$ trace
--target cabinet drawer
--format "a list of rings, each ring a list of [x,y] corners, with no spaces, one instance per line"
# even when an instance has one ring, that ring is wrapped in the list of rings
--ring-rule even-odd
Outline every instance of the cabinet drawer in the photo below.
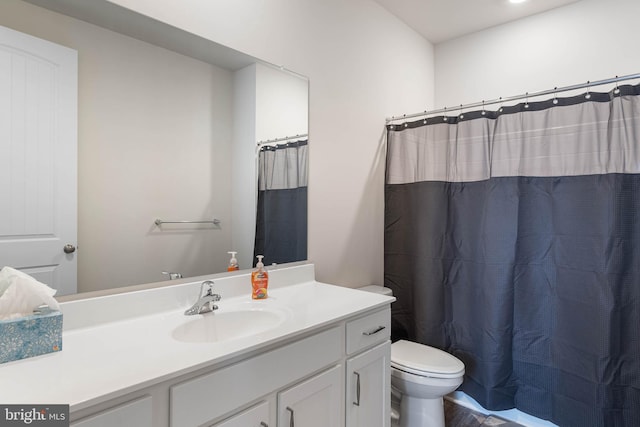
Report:
[[[348,322],[346,326],[346,348],[349,355],[387,340],[390,338],[390,326],[391,322],[390,307],[387,306],[383,309],[354,320]]]
[[[338,326],[328,330],[281,347],[174,386],[170,388],[170,412],[171,426],[182,427],[198,426],[232,411],[236,408],[252,401],[338,361],[343,354],[344,330]]]
[[[149,395],[145,397],[126,403],[91,416],[80,421],[71,423],[71,427],[111,427],[115,426],[124,427],[152,427],[152,399]]]

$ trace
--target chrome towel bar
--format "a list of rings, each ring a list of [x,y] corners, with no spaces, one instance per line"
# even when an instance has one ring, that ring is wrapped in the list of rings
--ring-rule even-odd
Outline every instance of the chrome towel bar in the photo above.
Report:
[[[214,218],[213,220],[195,221],[166,221],[159,219],[154,220],[155,225],[159,227],[164,224],[208,224],[219,225],[221,221],[218,219]]]

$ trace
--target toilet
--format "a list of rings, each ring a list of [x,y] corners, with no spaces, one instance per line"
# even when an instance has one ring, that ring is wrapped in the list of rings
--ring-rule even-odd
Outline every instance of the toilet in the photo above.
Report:
[[[444,427],[444,419],[443,396],[456,390],[463,383],[464,365],[460,360],[448,353],[432,347],[410,341],[400,340],[391,345],[391,385],[400,395],[399,426],[404,427],[426,426],[435,427]]]
[[[405,427],[444,427],[444,417],[443,396],[456,390],[462,383],[465,370],[464,364],[454,356],[444,351],[426,345],[404,340],[394,342],[391,347],[392,426]],[[392,295],[391,289],[374,285],[358,288],[365,291]]]

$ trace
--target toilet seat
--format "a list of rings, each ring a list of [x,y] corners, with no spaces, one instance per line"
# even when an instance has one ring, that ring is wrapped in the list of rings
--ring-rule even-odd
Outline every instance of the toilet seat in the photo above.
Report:
[[[411,374],[425,377],[438,378],[454,378],[461,377],[464,373],[464,365],[460,360],[446,352],[432,347],[409,341],[401,340],[392,344],[391,349],[391,367]]]

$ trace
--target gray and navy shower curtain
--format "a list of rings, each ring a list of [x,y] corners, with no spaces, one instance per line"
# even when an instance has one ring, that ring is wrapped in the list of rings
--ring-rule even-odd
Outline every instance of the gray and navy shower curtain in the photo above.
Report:
[[[398,299],[392,306],[393,339],[406,338],[446,350],[461,359],[467,368],[462,389],[490,411],[515,408],[565,427],[640,427],[640,86],[622,86],[609,93],[589,93],[571,97],[519,104],[494,111],[471,111],[455,117],[441,116],[387,127],[387,166],[385,190],[385,238],[384,281]]]
[[[307,259],[307,189],[308,167],[308,140],[302,140],[284,144],[262,146],[258,154],[258,184],[256,230],[254,249],[254,266],[256,262],[255,255],[264,255],[265,265],[298,261]]]

